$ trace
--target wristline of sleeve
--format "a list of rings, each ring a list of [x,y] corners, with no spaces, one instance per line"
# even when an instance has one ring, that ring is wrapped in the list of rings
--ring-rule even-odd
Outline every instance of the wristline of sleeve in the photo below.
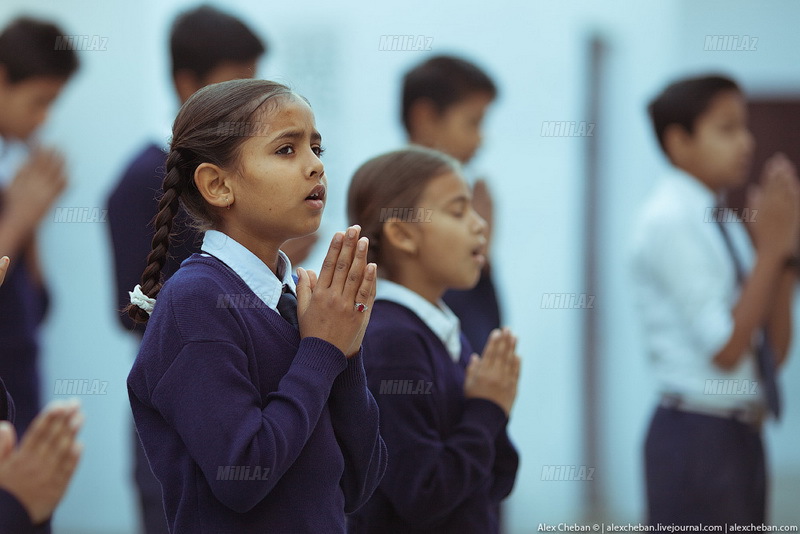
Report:
[[[488,430],[494,438],[506,427],[508,420],[503,410],[499,405],[487,399],[477,398],[468,398],[465,403],[464,418],[478,421]]]
[[[29,519],[27,511],[15,497],[10,493],[0,487],[0,508],[12,512],[9,517],[0,518],[0,533],[6,534],[26,532],[24,533],[37,534],[47,532],[50,524],[49,519],[37,525],[33,525]]]
[[[347,368],[347,360],[342,351],[332,344],[320,338],[311,337],[301,339],[298,351],[293,361],[296,364],[300,364],[310,368],[326,376],[332,381]]]
[[[348,359],[346,369],[337,377],[332,388],[337,390],[348,389],[359,387],[365,387],[367,382],[366,374],[363,362],[363,350],[361,347],[357,354]]]

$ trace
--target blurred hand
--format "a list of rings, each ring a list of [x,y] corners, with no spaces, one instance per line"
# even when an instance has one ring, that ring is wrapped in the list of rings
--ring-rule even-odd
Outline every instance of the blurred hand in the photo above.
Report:
[[[327,341],[339,348],[349,358],[358,353],[370,317],[376,290],[377,269],[374,263],[367,264],[368,238],[359,239],[360,227],[356,225],[348,228],[347,233],[337,232],[333,238],[318,278],[314,272],[300,268],[297,287],[298,309],[298,319],[301,338],[317,337]],[[363,313],[355,309],[355,302],[364,303],[368,308]]]
[[[293,266],[299,265],[307,259],[319,238],[319,234],[316,232],[306,236],[288,240],[282,245],[281,250],[288,256],[290,261]]]
[[[777,153],[766,162],[759,185],[751,188],[748,194],[748,201],[753,208],[758,210],[754,217],[753,236],[757,251],[781,259],[796,254],[800,240],[800,186],[794,166],[783,153]]]
[[[0,260],[0,286],[2,286],[5,277],[10,261],[7,256],[3,256]]]
[[[75,439],[84,419],[77,403],[56,402],[49,405],[34,419],[19,446],[15,448],[17,439],[13,425],[6,421],[0,422],[0,486],[14,496],[26,510],[34,524],[41,523],[49,518],[65,493],[79,460],[82,447]]]
[[[500,406],[508,417],[516,398],[521,361],[516,352],[517,339],[508,328],[492,330],[481,358],[474,354],[467,368],[464,387],[465,398],[480,398],[489,400]]]
[[[5,191],[5,203],[7,207],[8,221],[18,226],[24,234],[33,232],[67,185],[67,181],[64,171],[64,159],[60,153],[52,149],[37,148],[33,150],[29,158],[17,173],[15,177]]]

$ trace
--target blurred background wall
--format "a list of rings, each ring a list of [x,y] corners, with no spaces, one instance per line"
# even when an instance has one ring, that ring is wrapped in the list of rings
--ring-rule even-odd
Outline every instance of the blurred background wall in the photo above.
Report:
[[[525,366],[510,429],[523,457],[516,487],[505,508],[508,533],[535,532],[539,523],[644,522],[642,442],[655,397],[632,305],[626,260],[633,216],[665,165],[644,112],[647,101],[675,77],[712,70],[734,75],[749,94],[800,97],[800,3],[788,0],[757,3],[745,0],[685,0],[529,1],[415,0],[279,3],[260,0],[225,0],[211,3],[243,18],[269,42],[270,51],[259,67],[259,76],[288,83],[311,100],[324,141],[330,198],[321,229],[321,244],[345,226],[344,197],[351,173],[367,158],[405,143],[399,120],[400,79],[405,70],[431,54],[454,53],[477,62],[495,78],[501,92],[486,121],[484,146],[468,172],[487,177],[495,197],[497,218],[494,265],[506,321],[518,334]],[[43,260],[55,301],[44,329],[43,383],[49,399],[56,379],[94,379],[108,382],[107,394],[80,397],[88,418],[83,431],[84,458],[54,522],[56,533],[131,534],[138,530],[129,456],[131,424],[125,380],[136,351],[134,340],[120,329],[115,318],[108,230],[103,223],[54,223],[52,216],[42,231]],[[22,13],[54,20],[69,34],[106,37],[106,51],[80,51],[81,68],[60,99],[40,137],[67,153],[70,185],[56,206],[101,208],[127,162],[149,138],[162,138],[178,107],[169,76],[167,34],[175,14],[197,3],[178,0],[101,1],[97,0],[4,0],[0,6],[0,27]],[[800,365],[796,347],[782,377],[786,407],[782,423],[767,428],[768,458],[771,465],[771,523],[800,524],[800,395],[792,385],[800,382]],[[594,138],[542,136],[543,121],[588,121],[590,42],[598,38],[605,49]],[[587,208],[590,202],[596,207],[597,283],[589,289],[585,284]],[[383,34],[431,37],[431,51],[382,51],[378,45]],[[585,293],[594,296],[592,309],[543,309],[543,293]],[[755,51],[704,50],[707,36],[757,36]],[[543,467],[553,465],[592,468],[592,481],[552,481],[543,476]],[[597,327],[592,376],[586,377],[584,328],[591,313]],[[596,198],[587,198],[587,146],[596,142]],[[320,245],[305,266],[318,269],[325,247]],[[596,429],[587,426],[587,404]],[[595,392],[587,399],[587,380]]]

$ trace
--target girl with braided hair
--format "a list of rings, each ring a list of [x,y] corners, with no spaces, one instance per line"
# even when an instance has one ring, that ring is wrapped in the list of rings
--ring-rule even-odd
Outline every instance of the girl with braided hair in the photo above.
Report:
[[[130,317],[148,323],[139,353],[128,378],[129,396],[136,426],[151,467],[162,486],[167,520],[171,532],[345,532],[345,514],[359,508],[371,495],[386,469],[386,448],[379,434],[377,406],[366,385],[361,346],[375,293],[376,265],[367,262],[368,240],[360,237],[358,225],[335,234],[319,274],[300,269],[295,280],[288,258],[279,250],[285,241],[317,230],[327,197],[321,142],[309,103],[282,85],[264,80],[235,80],[202,88],[183,105],[175,121],[152,246],[140,284],[131,293]],[[169,253],[171,227],[181,204],[204,233],[202,252],[185,260],[175,275],[162,285],[161,270]]]

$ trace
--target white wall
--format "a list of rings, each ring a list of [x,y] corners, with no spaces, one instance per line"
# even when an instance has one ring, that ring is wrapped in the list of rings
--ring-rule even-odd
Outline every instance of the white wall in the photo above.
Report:
[[[523,455],[517,486],[507,506],[510,533],[534,532],[539,522],[574,522],[584,520],[583,483],[541,481],[542,465],[582,465],[581,324],[585,313],[601,313],[601,368],[603,375],[602,460],[591,483],[601,485],[609,519],[642,520],[641,437],[653,401],[627,295],[623,253],[633,211],[647,192],[661,163],[644,115],[645,102],[673,76],[707,59],[687,41],[700,33],[747,33],[735,24],[757,22],[764,37],[775,34],[797,45],[790,22],[799,18],[793,3],[772,3],[775,16],[758,12],[759,7],[741,1],[722,18],[717,3],[609,1],[537,2],[397,1],[387,5],[351,0],[335,4],[314,0],[298,5],[239,0],[224,3],[225,8],[242,16],[270,41],[271,51],[259,74],[289,83],[312,101],[324,140],[331,196],[321,230],[323,243],[345,225],[344,200],[348,180],[360,162],[404,142],[399,122],[399,85],[402,72],[431,53],[378,51],[380,35],[405,34],[433,37],[433,53],[459,52],[483,65],[496,80],[502,92],[487,121],[486,144],[472,171],[488,176],[497,201],[497,279],[508,324],[521,335],[520,350],[525,360],[519,397],[510,430]],[[82,397],[88,417],[83,435],[85,458],[56,520],[57,532],[134,533],[135,510],[129,463],[130,419],[124,382],[136,348],[114,321],[110,253],[104,224],[50,224],[43,229],[44,258],[55,300],[45,331],[44,383],[63,377],[109,380],[108,396]],[[67,151],[72,186],[57,205],[101,207],[124,165],[145,139],[155,134],[177,109],[167,75],[167,31],[174,15],[192,2],[146,0],[134,3],[70,0],[6,0],[0,7],[0,26],[20,12],[38,14],[62,23],[68,33],[108,36],[107,52],[81,52],[82,68],[59,102],[42,137]],[[540,137],[542,121],[584,120],[586,42],[593,31],[605,35],[611,44],[604,119],[595,129],[602,149],[602,237],[605,251],[594,311],[541,310],[542,293],[582,292],[582,212],[584,139]],[[714,56],[711,61],[727,61],[748,88],[768,79],[794,86],[787,47],[777,53],[765,48],[761,60]],[[794,433],[772,435],[779,469],[800,462],[788,444]],[[323,253],[322,246],[307,264],[316,267]],[[724,26],[709,31],[710,21]]]

